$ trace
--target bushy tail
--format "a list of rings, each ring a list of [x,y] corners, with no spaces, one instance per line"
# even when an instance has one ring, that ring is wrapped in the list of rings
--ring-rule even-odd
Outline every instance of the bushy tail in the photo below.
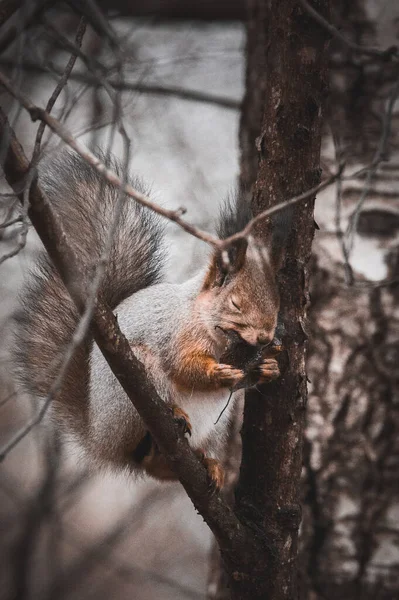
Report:
[[[39,396],[47,395],[78,322],[78,314],[64,286],[44,250],[21,295],[20,309],[16,317],[15,359],[19,377],[25,389]],[[100,257],[107,239],[109,229],[113,221],[119,191],[109,184],[77,155],[69,151],[62,151],[50,160],[45,162],[39,173],[39,184],[58,213],[68,240],[81,260],[82,267],[90,274]],[[140,206],[133,200],[126,197],[99,293],[112,309],[132,294],[157,282],[162,270],[162,228],[156,215]],[[87,406],[89,352],[92,343],[88,335],[82,346],[76,350],[56,404],[57,409],[76,427],[76,407],[80,412],[80,424],[84,429]],[[113,159],[106,161],[109,167],[120,172],[117,162]],[[139,180],[129,180],[133,187],[145,192]]]
[[[80,257],[84,266],[95,265],[105,245],[109,229],[114,219],[119,190],[106,182],[95,170],[76,154],[65,150],[45,165],[39,177],[39,183],[59,215],[68,239]],[[118,228],[115,234],[107,268],[101,287],[101,293],[111,308],[115,308],[120,302],[140,289],[150,286],[159,279],[161,258],[160,249],[162,238],[162,228],[156,215],[138,204],[132,199],[125,197]],[[106,160],[102,155],[101,160],[121,177],[120,166],[114,158]],[[143,193],[147,193],[139,179],[130,180],[131,185]]]

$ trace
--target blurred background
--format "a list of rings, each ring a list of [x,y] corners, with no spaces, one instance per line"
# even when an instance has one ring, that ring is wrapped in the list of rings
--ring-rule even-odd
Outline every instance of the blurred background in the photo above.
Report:
[[[399,364],[398,245],[399,237],[398,64],[363,56],[333,38],[330,50],[330,92],[322,149],[322,169],[326,176],[345,160],[348,177],[318,195],[315,216],[319,229],[315,235],[309,315],[309,399],[303,475],[303,521],[301,529],[302,594],[309,599],[399,598]],[[153,199],[167,207],[187,207],[187,219],[203,229],[214,232],[219,203],[241,182],[250,187],[256,167],[255,134],[259,108],[245,82],[253,81],[260,91],[265,74],[247,35],[247,4],[243,2],[182,1],[134,2],[116,0],[99,2],[113,34],[123,48],[123,62],[108,37],[88,26],[82,43],[83,61],[79,58],[52,112],[79,140],[122,154],[122,140],[115,127],[113,104],[101,82],[110,81],[121,102],[124,125],[132,143],[131,170],[151,185]],[[224,598],[217,555],[209,531],[178,484],[162,484],[92,470],[77,448],[63,442],[47,415],[5,456],[0,466],[0,599],[158,599]],[[36,105],[45,106],[64,70],[78,28],[80,3],[26,2],[0,30],[0,68]],[[32,231],[20,222],[0,229],[0,359],[0,449],[37,416],[38,400],[17,393],[8,350],[18,295],[40,244]],[[334,1],[333,22],[353,43],[384,49],[399,43],[399,7],[394,0]],[[167,239],[170,256],[166,274],[170,281],[184,281],[206,261],[208,248],[168,222]],[[38,125],[8,95],[0,90],[0,101],[29,157],[33,149]],[[229,485],[233,484],[239,460],[239,410],[225,451]],[[0,222],[7,223],[18,214],[17,202],[1,179]],[[44,154],[54,151],[60,141],[46,130],[41,146]]]

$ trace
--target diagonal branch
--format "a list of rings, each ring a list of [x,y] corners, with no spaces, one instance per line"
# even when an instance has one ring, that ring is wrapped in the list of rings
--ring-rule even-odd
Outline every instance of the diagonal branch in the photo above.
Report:
[[[67,2],[70,6],[80,17],[83,15],[100,37],[107,39],[111,47],[120,51],[120,41],[114,30],[95,1],[93,0],[69,0]]]
[[[288,206],[296,204],[313,196],[333,183],[341,176],[345,165],[341,165],[337,172],[318,185],[302,193],[263,211],[251,220],[242,231],[222,240],[198,228],[181,217],[187,210],[182,207],[176,210],[166,209],[156,204],[147,196],[135,189],[129,184],[123,182],[114,171],[106,167],[104,163],[74,137],[67,128],[43,109],[34,104],[24,95],[13,87],[12,83],[4,74],[0,73],[0,85],[4,86],[10,94],[16,98],[29,113],[33,121],[40,120],[48,125],[51,130],[55,133],[70,147],[74,150],[89,164],[109,182],[116,187],[123,190],[126,194],[147,208],[157,213],[180,226],[184,231],[209,244],[220,252],[225,251],[232,243],[249,235],[256,224],[274,214],[283,210]]]
[[[361,210],[370,192],[373,179],[381,162],[387,159],[387,148],[392,130],[392,121],[395,104],[399,96],[399,76],[396,83],[392,88],[387,106],[383,118],[381,135],[374,156],[370,165],[366,169],[366,180],[354,211],[350,219],[344,239],[346,252],[349,258],[350,252],[353,250],[355,231],[356,233]],[[353,276],[348,282],[353,284]]]
[[[108,83],[114,90],[140,92],[138,93],[158,96],[173,97],[187,101],[208,104],[234,111],[240,109],[241,105],[241,101],[228,96],[217,95],[200,90],[195,90],[180,86],[137,81],[128,81],[120,82],[109,78]],[[102,82],[101,77],[93,74],[94,63],[90,66],[86,64],[91,72],[89,73],[76,73],[72,74],[71,79],[88,85],[95,86]],[[19,66],[25,70],[31,72],[44,73],[48,73],[48,68],[37,64],[32,61],[24,60]],[[0,64],[8,67],[14,65],[14,61],[6,58],[2,58]],[[62,74],[56,65],[52,65],[52,71],[57,74]]]
[[[181,214],[184,214],[185,209],[171,210],[158,206],[147,196],[134,189],[130,184],[124,184],[118,176],[113,171],[109,169],[91,152],[85,146],[75,139],[69,131],[56,119],[50,115],[43,109],[35,105],[19,91],[15,90],[10,81],[4,74],[0,73],[0,84],[4,86],[10,94],[16,98],[29,113],[33,121],[40,120],[46,123],[49,128],[54,132],[68,145],[79,154],[82,158],[102,175],[111,184],[121,189],[129,196],[144,206],[155,212],[176,223],[183,229],[192,235],[214,246],[218,246],[219,239],[197,228],[181,218]]]
[[[316,9],[311,6],[307,0],[298,0],[303,8],[313,19],[333,36],[345,44],[345,45],[358,54],[375,57],[385,61],[394,60],[399,60],[399,50],[395,45],[384,50],[380,50],[375,48],[359,45],[353,42],[342,34],[339,30],[319,13]]]
[[[0,53],[3,53],[15,40],[21,33],[23,31],[32,26],[43,11],[51,7],[52,4],[55,4],[55,0],[46,0],[24,1],[20,0],[16,2],[10,0],[4,11],[3,22],[0,14],[0,24],[7,21],[19,9],[23,13],[18,15],[18,20],[4,32],[3,36],[0,39]],[[0,7],[3,8],[4,1]]]
[[[246,561],[246,554],[255,544],[248,532],[219,494],[211,492],[208,477],[204,466],[188,445],[187,441],[179,435],[170,410],[158,395],[154,387],[148,379],[144,368],[132,352],[129,343],[121,331],[113,312],[98,298],[93,311],[93,318],[91,328],[94,338],[115,376],[132,402],[162,451],[171,463],[181,482],[193,503],[215,535],[226,558],[233,561],[242,560]],[[79,311],[83,312],[86,300],[84,292],[85,279],[80,266],[79,258],[70,247],[62,228],[51,206],[42,192],[36,181],[33,181],[30,193],[29,217]],[[25,178],[29,169],[29,163],[20,144],[0,108],[0,132],[3,138],[9,141],[4,166],[4,171],[7,181],[11,187],[18,189],[21,180]],[[73,285],[69,275],[74,272]]]
[[[46,111],[50,113],[63,89],[66,85],[70,76],[78,55],[74,49],[61,77],[61,78],[48,101],[46,107]],[[39,157],[41,141],[45,130],[45,123],[42,121],[39,126],[36,137],[32,160],[32,165],[35,166]],[[86,29],[86,22],[83,16],[79,24],[75,39],[76,48],[80,48],[81,46]]]

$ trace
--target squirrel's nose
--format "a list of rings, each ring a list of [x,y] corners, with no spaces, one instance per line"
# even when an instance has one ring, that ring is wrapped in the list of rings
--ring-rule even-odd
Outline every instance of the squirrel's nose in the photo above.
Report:
[[[270,335],[262,333],[257,336],[257,343],[260,345],[265,345],[271,342],[271,338]]]

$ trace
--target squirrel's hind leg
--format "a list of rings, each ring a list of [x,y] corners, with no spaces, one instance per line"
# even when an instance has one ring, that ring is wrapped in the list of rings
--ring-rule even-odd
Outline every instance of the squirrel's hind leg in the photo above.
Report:
[[[169,464],[161,453],[151,435],[148,431],[141,440],[133,452],[133,461],[142,468],[146,470],[149,475],[158,479],[165,480],[178,480],[177,476],[174,472]],[[192,427],[188,415],[181,408],[173,404],[171,408],[174,419],[183,435],[187,434],[191,436]]]
[[[134,461],[151,476],[157,479],[173,481],[178,479],[176,474],[158,448],[150,433],[148,431],[147,433],[138,445],[133,454]]]
[[[173,481],[179,479],[160,450],[149,432],[147,432],[136,447],[132,454],[134,462],[151,476],[157,479]],[[206,457],[202,450],[195,450],[196,453],[206,468],[211,488],[214,489],[219,489],[223,486],[224,480],[224,472],[220,463],[215,459]],[[188,415],[178,406],[174,405],[172,407],[173,416],[178,425],[181,429],[183,434],[187,433],[191,436],[191,426]]]

